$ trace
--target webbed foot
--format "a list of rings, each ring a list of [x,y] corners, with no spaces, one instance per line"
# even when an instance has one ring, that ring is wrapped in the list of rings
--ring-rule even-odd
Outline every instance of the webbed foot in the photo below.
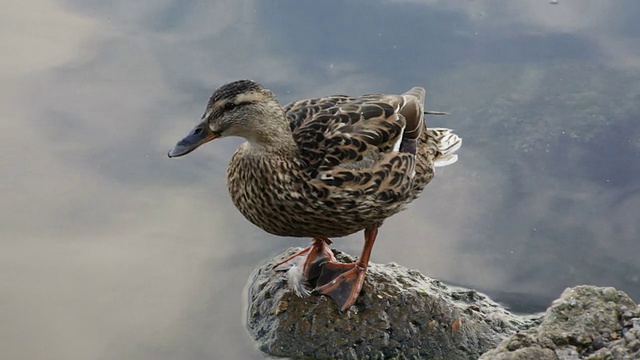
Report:
[[[289,271],[289,287],[299,296],[308,295],[310,291],[307,288],[309,281],[320,277],[322,272],[322,264],[329,262],[337,262],[329,246],[332,242],[327,238],[314,238],[311,245],[286,259],[275,265],[273,269],[277,271]]]
[[[332,298],[340,308],[342,312],[353,305],[357,299],[364,283],[366,269],[355,263],[328,262],[323,265],[322,273],[319,277],[316,288],[312,291],[315,293],[326,295]]]

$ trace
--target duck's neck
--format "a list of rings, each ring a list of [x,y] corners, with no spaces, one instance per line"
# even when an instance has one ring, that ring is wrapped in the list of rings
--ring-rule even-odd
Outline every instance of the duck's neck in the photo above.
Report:
[[[275,99],[272,102],[263,104],[255,109],[257,116],[253,119],[251,128],[238,135],[244,137],[247,141],[247,149],[254,153],[276,153],[288,150],[297,147],[293,139],[289,123],[284,110]]]
[[[257,132],[247,137],[246,149],[252,153],[257,154],[262,153],[269,154],[285,152],[291,151],[297,148],[292,136],[291,130],[287,127],[285,128],[271,128],[266,131]]]

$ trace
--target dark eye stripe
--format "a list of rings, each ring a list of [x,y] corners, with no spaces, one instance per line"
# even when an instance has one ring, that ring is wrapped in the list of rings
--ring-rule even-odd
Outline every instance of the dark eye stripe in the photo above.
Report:
[[[237,107],[250,104],[253,103],[250,101],[246,101],[238,103],[229,102],[225,103],[224,108],[225,111],[229,111],[232,110]]]

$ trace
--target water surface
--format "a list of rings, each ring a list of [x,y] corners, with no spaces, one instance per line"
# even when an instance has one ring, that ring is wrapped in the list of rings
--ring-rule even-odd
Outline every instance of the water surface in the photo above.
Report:
[[[167,160],[165,152],[199,120],[209,95],[218,85],[240,78],[256,79],[272,89],[283,103],[300,98],[336,93],[401,92],[418,85],[428,88],[428,108],[453,114],[430,119],[431,125],[452,127],[465,139],[458,164],[440,170],[421,198],[383,226],[371,259],[376,262],[396,262],[447,282],[474,287],[519,310],[541,310],[566,287],[584,283],[617,287],[640,301],[639,226],[640,194],[640,30],[636,24],[640,9],[636,1],[561,0],[557,6],[545,1],[329,1],[319,4],[291,1],[102,1],[9,0],[0,13],[4,54],[1,60],[2,168],[0,218],[0,346],[6,359],[260,359],[243,326],[243,288],[254,267],[290,246],[304,246],[309,240],[272,237],[245,221],[230,202],[224,182],[227,161],[240,140],[221,139],[180,160]],[[362,245],[361,233],[334,242],[339,249],[358,254]]]

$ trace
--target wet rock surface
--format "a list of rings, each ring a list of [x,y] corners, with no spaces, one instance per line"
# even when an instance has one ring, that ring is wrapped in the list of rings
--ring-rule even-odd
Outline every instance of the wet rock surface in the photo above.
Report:
[[[485,296],[472,290],[449,287],[436,280],[430,279],[416,271],[407,269],[396,264],[379,265],[371,263],[363,289],[356,304],[344,312],[340,312],[333,300],[316,294],[301,299],[288,289],[286,273],[272,271],[274,265],[298,249],[291,249],[258,269],[249,288],[248,326],[262,352],[272,356],[295,358],[339,359],[476,359],[484,352],[495,347],[507,336],[537,324],[539,316],[519,316],[512,314]],[[335,251],[338,261],[352,262],[353,258]]]
[[[315,294],[301,299],[288,289],[286,272],[275,272],[272,267],[299,249],[290,249],[257,269],[248,289],[249,297],[247,324],[261,351],[270,356],[298,359],[575,359],[603,360],[608,359],[640,359],[640,308],[624,293],[611,288],[584,286],[567,289],[544,314],[517,316],[484,295],[471,290],[447,286],[416,271],[394,264],[381,265],[371,263],[363,289],[356,304],[342,313],[332,299]],[[344,253],[334,251],[339,261],[350,262],[355,260]]]
[[[549,359],[558,360],[582,359],[595,360],[622,359],[640,359],[640,308],[624,293],[613,288],[603,288],[591,286],[580,286],[566,289],[559,298],[548,308],[540,325],[510,336],[495,349],[488,352],[481,357],[482,360],[496,359],[501,360]]]

